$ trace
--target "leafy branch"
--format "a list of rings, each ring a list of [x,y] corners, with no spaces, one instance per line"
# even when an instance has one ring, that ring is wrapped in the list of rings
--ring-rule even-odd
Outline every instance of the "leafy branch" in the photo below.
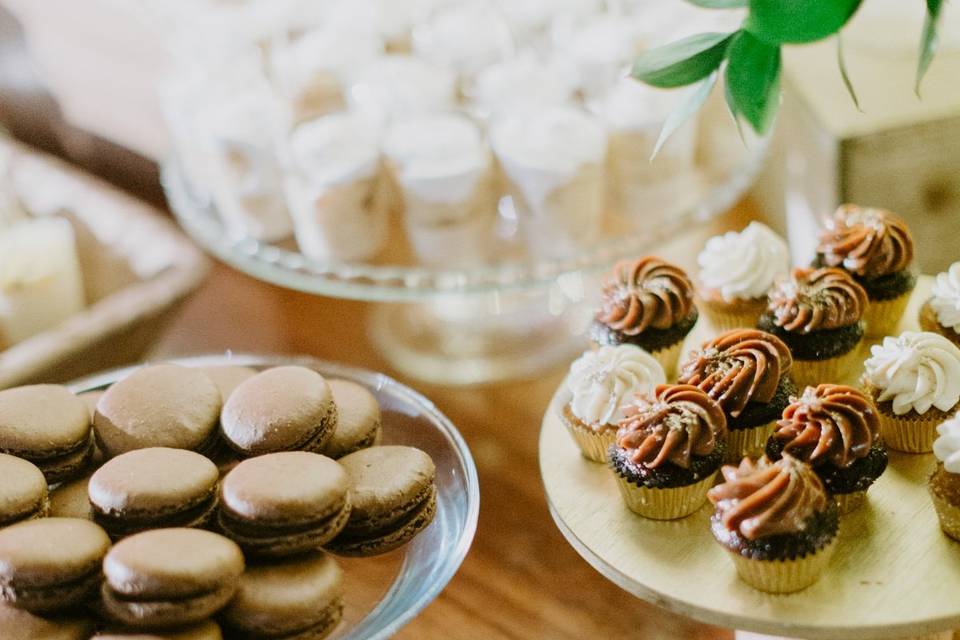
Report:
[[[838,38],[838,63],[844,83],[855,105],[860,107],[845,65],[839,34],[860,7],[863,0],[686,0],[695,5],[712,9],[748,8],[748,14],[739,30],[732,33],[702,33],[644,52],[635,61],[632,70],[633,77],[654,87],[669,88],[700,84],[666,121],[656,147],[655,155],[667,138],[701,107],[721,74],[725,79],[727,105],[738,124],[744,119],[755,132],[762,135],[769,130],[778,108],[780,96],[781,50],[784,45],[810,43],[834,36]],[[921,39],[915,89],[918,95],[921,83],[936,52],[938,23],[945,0],[925,0],[927,11]]]

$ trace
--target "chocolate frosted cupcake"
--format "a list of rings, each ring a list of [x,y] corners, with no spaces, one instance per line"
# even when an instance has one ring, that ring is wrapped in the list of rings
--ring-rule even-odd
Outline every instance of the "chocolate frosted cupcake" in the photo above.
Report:
[[[784,411],[776,431],[767,443],[766,452],[770,459],[778,461],[785,453],[811,465],[837,503],[840,515],[850,512],[862,504],[868,487],[887,469],[887,451],[880,439],[879,417],[869,398],[856,389],[845,385],[821,384],[816,387],[808,386]]]
[[[919,318],[920,327],[924,330],[939,333],[960,347],[960,261],[951,265],[948,270],[937,275],[932,290],[932,295],[920,309]]]
[[[929,480],[929,491],[942,528],[945,534],[954,539],[960,541],[960,417],[955,416],[936,427],[938,435],[933,445],[933,450],[938,462],[936,469]]]
[[[774,335],[754,329],[735,329],[722,334],[713,340],[703,344],[700,350],[692,352],[681,368],[679,383],[695,385],[719,403],[725,414],[728,429],[726,461],[738,462],[742,457],[759,455],[796,389],[789,375],[792,365],[792,358],[786,344]]]
[[[895,338],[886,336],[881,344],[871,347],[871,357],[865,361],[864,383],[879,412],[883,440],[888,447],[900,451],[918,453],[931,451],[936,432],[936,426],[952,415],[960,402],[960,348],[939,334],[927,332],[908,332]]]
[[[914,252],[912,236],[905,222],[889,211],[846,204],[837,210],[821,234],[817,252],[818,266],[840,267],[849,272],[866,290],[870,303],[865,315],[867,333],[871,336],[884,336],[894,332],[902,316],[917,278],[910,268]]]
[[[719,332],[739,327],[754,327],[767,305],[767,292],[775,280],[789,271],[789,254],[786,241],[761,222],[752,222],[740,232],[731,232],[710,238],[698,256],[700,286],[697,293],[701,301],[700,308],[706,315],[711,325]]]
[[[822,382],[842,382],[856,365],[864,329],[861,319],[868,304],[866,291],[843,270],[832,268],[805,269],[797,267],[787,276],[777,280],[770,291],[768,311],[761,317],[758,326],[782,339],[790,349],[794,360],[791,376],[799,386],[814,386]]]
[[[770,593],[789,593],[801,590],[814,583],[821,575],[832,555],[839,526],[837,507],[829,498],[820,479],[810,466],[787,454],[774,463],[763,457],[756,463],[746,458],[737,466],[724,466],[721,471],[725,481],[709,491],[708,496],[717,510],[711,521],[711,529],[716,540],[728,551],[741,578],[756,589]]]
[[[653,394],[638,395],[634,404],[628,405],[614,445],[610,447],[609,458],[623,499],[632,511],[647,518],[660,520],[682,518],[698,510],[703,503],[723,458],[723,442],[726,431],[725,417],[719,405],[700,390],[690,385],[659,385]]]
[[[693,302],[693,286],[686,273],[681,269],[658,258],[649,256],[636,260],[628,260],[617,263],[603,281],[601,306],[597,313],[591,331],[591,338],[599,345],[633,344],[642,348],[659,360],[669,378],[674,374],[684,339],[696,324],[698,312]]]
[[[656,386],[666,382],[664,371],[659,363],[648,353],[632,345],[620,345],[616,347],[605,346],[585,353],[572,364],[565,384],[570,394],[570,400],[561,408],[561,419],[586,458],[595,462],[605,462],[609,446],[614,443],[619,422],[625,417],[623,408],[636,394],[651,392]]]

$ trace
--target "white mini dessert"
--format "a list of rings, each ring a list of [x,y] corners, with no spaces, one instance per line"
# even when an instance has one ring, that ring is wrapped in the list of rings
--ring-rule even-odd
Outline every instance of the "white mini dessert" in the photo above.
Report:
[[[607,149],[607,135],[601,123],[591,115],[571,107],[554,107],[519,112],[495,122],[491,130],[491,142],[505,174],[517,214],[531,250],[537,254],[550,257],[564,257],[595,242],[600,235],[604,201],[604,161]]]
[[[575,67],[582,92],[588,99],[603,95],[618,79],[627,75],[631,63],[643,48],[643,40],[637,24],[626,16],[607,13],[585,19],[560,20],[555,23],[552,36],[558,51],[569,59]]]
[[[572,23],[603,10],[602,0],[497,0],[497,7],[502,12],[518,42],[536,43],[547,38],[551,23],[559,21]]]
[[[572,102],[576,88],[576,81],[569,65],[558,59],[544,60],[532,52],[526,52],[515,57],[487,67],[478,74],[470,91],[470,97],[477,115],[484,118],[506,115],[520,109],[568,104]]]
[[[379,251],[386,238],[388,226],[387,213],[382,194],[379,127],[361,115],[343,112],[327,115],[299,126],[291,133],[285,156],[288,168],[285,186],[286,199],[293,219],[296,238],[302,252],[314,260],[367,260]]]
[[[475,261],[485,256],[496,214],[496,194],[493,186],[494,174],[492,156],[477,125],[464,116],[453,114],[435,114],[409,117],[395,122],[387,131],[384,141],[384,151],[392,178],[402,196],[405,224],[415,251],[422,261],[437,264],[462,264]]]
[[[456,76],[449,70],[406,55],[388,55],[379,58],[358,71],[347,95],[347,101],[349,105],[373,118],[385,121],[391,118],[451,109],[455,107],[456,93]]]
[[[83,308],[85,296],[72,225],[64,218],[33,218],[19,221],[0,231],[0,349],[10,346],[59,324]]]
[[[932,296],[929,303],[939,327],[950,330],[955,334],[960,334],[960,262],[955,262],[946,271],[937,275],[932,290]]]

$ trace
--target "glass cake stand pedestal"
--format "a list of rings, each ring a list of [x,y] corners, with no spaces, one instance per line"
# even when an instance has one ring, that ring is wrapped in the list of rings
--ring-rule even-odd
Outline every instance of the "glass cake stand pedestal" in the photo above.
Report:
[[[712,510],[709,503],[689,517],[672,521],[653,521],[634,514],[624,506],[610,469],[583,457],[559,418],[559,412],[570,396],[561,385],[543,418],[539,446],[540,467],[549,509],[560,531],[579,554],[609,580],[641,599],[708,624],[736,629],[738,640],[793,638],[836,640],[879,640],[884,639],[949,640],[960,624],[960,545],[942,533],[927,490],[927,481],[936,464],[932,454],[905,454],[891,451],[889,467],[870,490],[865,505],[842,518],[837,549],[823,577],[811,587],[790,595],[768,595],[741,582],[726,552],[714,541],[708,524]],[[931,278],[921,277],[900,330],[916,329],[917,308],[929,297]],[[703,323],[693,331],[686,346],[697,344],[712,333]],[[867,345],[862,346],[864,358],[870,353]]]

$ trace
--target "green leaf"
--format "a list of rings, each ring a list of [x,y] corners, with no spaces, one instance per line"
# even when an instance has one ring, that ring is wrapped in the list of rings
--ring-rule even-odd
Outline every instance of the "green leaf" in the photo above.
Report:
[[[940,14],[943,4],[943,0],[927,0],[927,12],[922,33],[918,66],[915,83],[915,93],[920,97],[920,86],[936,52],[938,41],[937,30]]]
[[[713,33],[704,33],[691,36],[670,44],[643,52],[634,62],[631,76],[645,83],[660,88],[672,88],[692,84],[704,78],[717,69],[723,60],[727,46],[733,34]]]
[[[853,85],[848,72],[843,51],[843,44],[841,35],[838,33],[836,38],[837,44],[837,55],[838,65],[844,85],[854,104],[858,111],[863,112]]]
[[[742,127],[740,113],[732,94],[729,82],[725,81],[724,84],[724,95],[727,107],[735,125],[739,136],[742,143],[746,146],[747,142]]]
[[[776,45],[787,43],[804,43],[819,40],[838,32],[848,21],[860,6],[862,0],[749,0],[750,14],[746,22],[746,29],[765,42]]]
[[[705,8],[716,9],[743,8],[748,6],[749,0],[687,0],[688,3]]]
[[[691,116],[703,106],[715,84],[719,74],[715,70],[687,97],[685,101],[671,112],[665,121],[650,159],[653,160],[669,137],[688,121]]]
[[[727,54],[726,81],[730,99],[734,106],[734,114],[743,116],[755,131],[761,135],[767,132],[779,105],[779,98],[781,59],[780,48],[761,41],[748,32],[742,31],[737,34],[730,44]]]

